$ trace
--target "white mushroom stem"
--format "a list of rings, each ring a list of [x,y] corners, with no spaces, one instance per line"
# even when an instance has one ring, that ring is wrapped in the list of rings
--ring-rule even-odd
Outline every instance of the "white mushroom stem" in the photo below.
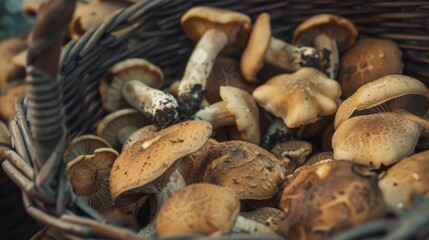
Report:
[[[426,119],[413,114],[408,111],[404,109],[398,109],[394,110],[394,112],[399,114],[403,117],[409,120],[414,122],[422,127],[422,135],[427,136],[429,136],[429,121]]]
[[[256,234],[268,234],[274,236],[278,236],[272,229],[264,225],[253,220],[248,219],[240,215],[239,215],[236,220],[231,231],[234,233]],[[280,237],[279,235],[279,239],[281,239]]]
[[[125,145],[124,144],[129,137],[130,136],[138,129],[136,126],[132,125],[129,125],[121,129],[118,133],[117,138],[121,145]]]
[[[194,116],[195,119],[201,119],[207,121],[211,123],[214,129],[217,129],[226,126],[235,125],[235,119],[234,117],[228,109],[227,107],[227,103],[224,101],[219,101],[205,108],[198,111]]]
[[[336,40],[330,37],[325,34],[320,34],[314,39],[314,43],[315,47],[323,52],[325,49],[329,51],[330,51],[330,64],[328,65],[332,66],[327,70],[328,77],[332,79],[335,79],[338,71],[339,63],[339,51],[338,49]]]

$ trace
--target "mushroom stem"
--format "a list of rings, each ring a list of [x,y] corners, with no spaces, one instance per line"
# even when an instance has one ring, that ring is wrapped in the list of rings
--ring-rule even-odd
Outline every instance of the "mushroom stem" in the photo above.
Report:
[[[199,109],[200,102],[202,101],[203,93],[206,87],[206,81],[212,69],[215,60],[220,51],[225,47],[228,41],[227,35],[222,31],[214,29],[207,30],[198,42],[188,62],[178,90],[179,100],[183,106],[185,112],[191,115]]]
[[[414,122],[422,127],[422,135],[427,136],[429,136],[429,121],[426,119],[413,114],[408,111],[404,109],[395,109],[394,112],[409,120]]]
[[[261,147],[269,151],[277,144],[282,142],[289,141],[295,139],[297,139],[296,133],[295,133],[294,129],[287,127],[281,118],[276,118],[270,125],[268,129],[266,134],[264,135],[262,140]]]
[[[214,129],[217,129],[225,126],[234,125],[235,121],[234,117],[231,113],[227,108],[227,103],[224,101],[219,101],[205,108],[198,111],[194,116],[194,118],[203,120],[207,121],[211,123]]]
[[[339,53],[336,40],[330,37],[325,34],[319,34],[314,40],[314,42],[315,48],[319,49],[323,54],[324,55],[330,55],[329,58],[330,63],[329,65],[330,67],[325,71],[330,79],[335,79],[338,72],[339,60]]]
[[[125,142],[128,138],[130,136],[137,130],[138,130],[137,126],[133,125],[129,125],[121,129],[118,133],[117,138],[121,145],[124,145]]]
[[[170,94],[164,92],[160,90],[150,87],[141,82],[137,80],[131,80],[124,84],[122,89],[122,93],[127,102],[134,107],[150,118],[158,128],[164,128],[169,126],[179,121],[179,106],[175,98]]]
[[[278,236],[272,229],[264,225],[253,220],[248,219],[240,215],[239,214],[235,222],[231,231],[234,233],[258,234],[270,234],[268,235]],[[281,239],[280,237],[279,235],[279,239]]]

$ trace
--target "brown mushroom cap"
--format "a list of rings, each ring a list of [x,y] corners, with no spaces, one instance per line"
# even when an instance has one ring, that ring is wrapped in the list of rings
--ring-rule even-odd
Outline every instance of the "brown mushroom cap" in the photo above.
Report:
[[[404,109],[417,116],[422,116],[429,110],[429,89],[420,81],[411,77],[400,75],[387,75],[364,85],[357,90],[354,94],[343,102],[339,107],[335,117],[335,128],[338,128],[346,119],[361,115],[387,111],[393,111],[396,109]]]
[[[157,127],[156,126],[152,124],[141,128],[137,130],[131,135],[128,137],[124,144],[122,148],[122,152],[126,149],[130,147],[135,143],[140,140],[144,141],[151,138],[156,131],[157,131]]]
[[[15,100],[20,98],[24,98],[27,91],[26,84],[24,81],[20,82],[8,89],[6,91],[4,94],[0,96],[0,101],[1,105],[0,110],[0,117],[8,122],[12,120],[15,116]]]
[[[103,78],[100,84],[99,89],[103,107],[110,112],[129,106],[129,105],[122,95],[122,88],[124,83],[131,80],[138,80],[151,87],[156,88],[160,88],[164,81],[163,71],[160,68],[144,59],[132,58],[117,63],[109,69],[107,77]]]
[[[176,124],[168,128],[162,130],[153,138],[144,142],[139,141],[122,153],[114,163],[110,179],[112,196],[116,204],[124,205],[129,203],[138,197],[146,193],[155,193],[167,183],[167,180],[176,169],[178,161],[187,155],[199,150],[205,143],[212,132],[210,123],[200,120],[196,120]]]
[[[344,229],[358,225],[373,219],[379,218],[385,215],[386,209],[382,194],[377,184],[377,175],[369,171],[365,166],[346,161],[339,160],[324,162],[310,166],[301,167],[300,170],[295,172],[290,182],[283,191],[280,202],[280,207],[286,214],[284,221],[279,225],[279,230],[283,235],[291,237],[293,239],[324,239]]]
[[[73,191],[77,196],[77,197],[85,202],[96,210],[101,211],[114,205],[111,196],[109,186],[109,179],[110,173],[113,163],[119,154],[114,149],[108,148],[99,148],[101,149],[96,149],[92,155],[82,155],[67,163],[67,172]]]
[[[320,162],[325,161],[331,160],[335,160],[333,152],[320,152],[322,153],[318,153],[312,156],[306,161],[304,165],[306,166],[309,165],[313,165]]]
[[[353,45],[356,39],[358,32],[356,28],[353,23],[346,19],[342,17],[330,14],[319,14],[309,18],[305,21],[300,24],[296,29],[293,36],[292,43],[296,45],[309,46],[313,46],[313,40],[320,34],[324,34],[331,38],[336,40],[339,51],[341,51]]]
[[[379,184],[384,196],[385,201],[388,207],[395,212],[400,213],[410,210],[420,198],[429,198],[429,161],[428,163],[429,155],[429,151],[424,151],[406,158],[402,160],[387,170],[387,173],[380,175]]]
[[[224,51],[229,52],[236,51],[243,48],[247,40],[251,21],[249,17],[241,13],[225,9],[203,6],[197,6],[199,7],[194,7],[189,10],[182,16],[181,21],[182,26],[187,36],[194,41],[198,41],[207,30],[212,29],[217,29],[225,33],[228,37],[228,43]]]
[[[334,152],[335,159],[351,160],[375,168],[380,168],[381,164],[387,166],[404,158],[413,152],[421,132],[421,127],[414,122],[404,118],[398,113],[379,113],[370,115],[358,116],[347,120],[340,125],[335,132],[332,139],[332,145]]]
[[[169,199],[161,209],[156,224],[156,229],[159,236],[164,237],[175,235],[190,233],[202,234],[208,236],[217,236],[229,232],[232,228],[238,216],[240,208],[240,203],[234,192],[227,188],[206,183],[190,185],[180,190]]]
[[[264,84],[256,88],[252,94],[256,102],[265,109],[276,116],[282,118],[287,127],[294,128],[317,121],[320,116],[324,116],[332,114],[337,110],[337,101],[341,94],[341,90],[340,86],[335,80],[327,78],[326,75],[315,69],[304,67],[292,74],[281,74],[271,79]]]
[[[284,212],[276,208],[268,207],[263,207],[254,211],[248,212],[242,212],[239,214],[247,219],[249,219],[261,223],[270,228],[274,231],[278,231],[278,226],[283,219],[286,215]]]
[[[283,142],[275,145],[271,152],[277,159],[281,160],[282,165],[286,170],[286,175],[293,173],[293,171],[304,164],[307,156],[311,153],[312,149],[312,145],[308,142],[299,140],[293,140],[289,141]]]
[[[285,170],[281,166],[279,160],[262,148],[254,144],[247,142],[235,140],[233,141],[222,142],[212,147],[203,162],[205,162],[199,171],[198,181],[207,182],[227,187],[231,189],[237,194],[240,199],[268,199],[274,196],[278,189],[278,185],[285,179]]]
[[[64,160],[66,163],[72,160],[81,155],[89,155],[93,154],[96,149],[103,148],[112,148],[112,147],[107,141],[100,137],[93,135],[89,134],[85,134],[75,138],[71,141],[68,143],[67,147],[64,152]]]

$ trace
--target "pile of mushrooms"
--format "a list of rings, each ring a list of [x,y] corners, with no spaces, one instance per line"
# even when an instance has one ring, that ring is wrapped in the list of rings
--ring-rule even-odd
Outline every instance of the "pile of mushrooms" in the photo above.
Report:
[[[397,216],[412,209],[420,199],[429,198],[428,156],[429,122],[429,89],[419,80],[402,74],[402,52],[393,41],[361,37],[352,22],[340,16],[323,14],[310,17],[296,28],[291,43],[273,36],[269,13],[262,13],[254,19],[240,12],[204,6],[190,8],[180,19],[185,35],[196,43],[180,80],[168,85],[162,69],[149,59],[135,58],[117,62],[106,72],[99,86],[102,105],[106,112],[94,135],[84,135],[70,142],[64,155],[70,186],[75,195],[108,219],[111,224],[130,228],[146,239],[187,234],[215,237],[220,235],[253,234],[262,237],[300,239],[327,239],[344,230],[390,215]],[[75,38],[103,20],[117,8],[129,5],[126,1],[92,1],[78,4],[75,18],[70,27],[70,37]],[[3,100],[13,79],[22,77],[14,66],[8,75],[0,75],[0,84]],[[268,79],[260,72],[274,65],[283,72]],[[28,1],[23,7],[29,13],[37,13],[37,1]],[[92,15],[91,8],[103,6],[102,15]],[[14,52],[24,50],[23,45]]]

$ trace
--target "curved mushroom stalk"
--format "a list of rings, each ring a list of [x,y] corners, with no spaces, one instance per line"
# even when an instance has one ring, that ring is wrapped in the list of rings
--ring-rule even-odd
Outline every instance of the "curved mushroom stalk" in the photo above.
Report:
[[[140,111],[145,115],[152,119],[155,125],[159,128],[163,128],[167,127],[176,123],[180,120],[179,110],[179,106],[176,100],[172,95],[151,87],[139,81],[135,80],[131,80],[124,84],[122,91],[124,97],[128,103]]]
[[[425,136],[429,136],[429,120],[411,113],[405,109],[397,109],[393,112],[396,113],[400,115],[406,119],[411,121],[417,124],[422,127],[422,135]]]

